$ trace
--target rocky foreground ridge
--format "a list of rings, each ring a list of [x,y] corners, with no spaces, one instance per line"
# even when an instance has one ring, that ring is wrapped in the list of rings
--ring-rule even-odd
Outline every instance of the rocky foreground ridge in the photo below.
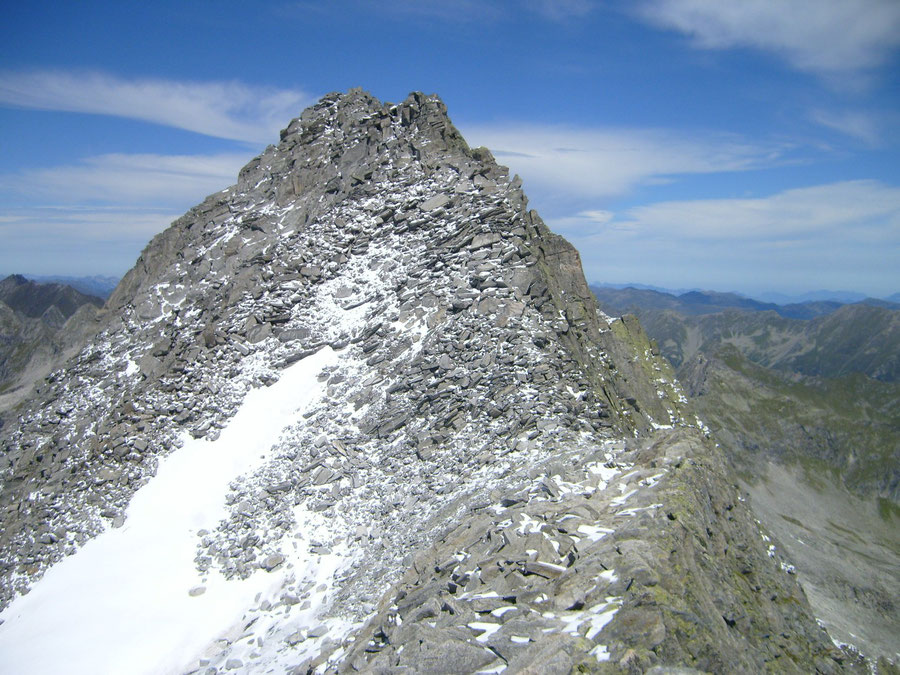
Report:
[[[129,529],[129,501],[180,448],[216,451],[249,393],[277,384],[304,364],[321,364],[303,407],[264,449],[251,469],[233,477],[224,492],[225,518],[191,531],[198,585],[178,592],[205,603],[222,575],[236,585],[266,576],[279,582],[195,646],[182,672],[645,672],[675,665],[713,672],[839,672],[858,668],[818,627],[782,553],[750,515],[720,456],[637,323],[601,316],[585,282],[577,252],[528,209],[520,184],[483,149],[470,149],[451,123],[439,98],[414,93],[400,105],[384,104],[357,90],[327,96],[284,129],[280,142],[246,165],[234,186],[207,198],[152,241],[106,304],[97,336],[63,369],[48,377],[3,433],[0,551],[1,644],[16,634],[18,594],[39,585],[47,568],[81,556],[84,542]],[[153,644],[145,662],[118,671],[158,671],[169,645]]]

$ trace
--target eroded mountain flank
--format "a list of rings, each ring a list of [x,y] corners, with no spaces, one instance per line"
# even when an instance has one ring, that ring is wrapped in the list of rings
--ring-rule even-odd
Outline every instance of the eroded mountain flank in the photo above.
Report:
[[[856,668],[817,625],[787,560],[750,514],[721,456],[637,322],[610,319],[598,312],[574,248],[529,211],[521,186],[484,148],[469,149],[438,98],[417,93],[395,106],[356,90],[327,96],[288,125],[280,139],[242,169],[236,185],[209,197],[152,241],[109,299],[94,339],[17,410],[18,423],[3,429],[0,556],[2,566],[0,648],[30,672],[52,671],[60,635],[34,629],[42,598],[58,602],[90,576],[92,556],[140,573],[108,576],[93,602],[111,627],[66,653],[68,673],[79,658],[123,672],[631,672],[674,665],[715,672],[840,672]],[[154,607],[154,616],[135,628],[144,650],[130,645],[115,598]],[[68,605],[67,632],[76,631],[83,609],[74,597]],[[10,647],[37,633],[41,648],[24,655]]]

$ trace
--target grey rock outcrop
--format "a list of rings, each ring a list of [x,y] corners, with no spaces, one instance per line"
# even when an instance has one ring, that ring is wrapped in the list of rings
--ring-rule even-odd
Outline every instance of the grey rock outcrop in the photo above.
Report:
[[[107,302],[97,337],[67,367],[47,378],[14,429],[4,430],[0,549],[3,603],[35,582],[47,567],[121,519],[131,495],[153,477],[158,462],[187,437],[216,439],[251,389],[273,385],[289,367],[317,354],[335,355],[317,376],[324,392],[278,439],[267,462],[228,485],[228,514],[215,530],[198,532],[196,564],[201,571],[237,579],[282,567],[285,541],[319,559],[337,556],[345,560],[326,585],[297,574],[274,605],[267,600],[236,621],[255,648],[224,639],[194,667],[331,672],[563,672],[587,668],[640,672],[659,666],[735,672],[839,672],[854,665],[830,645],[791,574],[769,547],[734,488],[718,454],[639,326],[603,318],[586,284],[576,250],[529,211],[520,185],[484,148],[469,149],[436,97],[413,94],[400,105],[383,104],[362,91],[328,95],[282,131],[280,142],[243,167],[236,185],[209,197],[153,240]],[[314,602],[321,607],[314,619],[295,619]]]

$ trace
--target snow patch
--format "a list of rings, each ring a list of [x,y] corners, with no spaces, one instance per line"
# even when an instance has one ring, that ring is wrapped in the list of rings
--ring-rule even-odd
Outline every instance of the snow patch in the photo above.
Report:
[[[322,395],[323,385],[316,380],[320,370],[338,359],[331,348],[325,348],[285,370],[275,385],[249,391],[242,405],[218,439],[212,442],[185,436],[183,446],[161,461],[157,475],[134,495],[123,527],[106,531],[49,570],[27,595],[19,597],[1,614],[0,641],[4,673],[64,673],[78,675],[182,672],[213,640],[235,628],[235,619],[244,615],[256,604],[255,597],[275,598],[291,572],[289,566],[306,564],[309,553],[284,550],[285,563],[271,573],[260,570],[244,580],[227,580],[215,572],[204,578],[195,566],[199,529],[213,529],[227,514],[224,501],[229,482],[261,465],[287,426]],[[206,591],[192,597],[188,591],[204,585]]]
[[[607,535],[614,532],[612,528],[607,528],[595,525],[586,524],[582,524],[576,529],[579,533],[583,534],[592,541],[598,541]]]

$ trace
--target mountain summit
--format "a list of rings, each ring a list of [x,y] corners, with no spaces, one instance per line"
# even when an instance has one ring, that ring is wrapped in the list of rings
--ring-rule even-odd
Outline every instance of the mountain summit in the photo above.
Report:
[[[715,448],[638,324],[599,314],[574,249],[528,209],[520,184],[483,149],[468,148],[437,97],[415,93],[396,106],[355,90],[327,96],[288,125],[278,142],[242,169],[236,185],[209,197],[152,240],[106,304],[96,336],[62,369],[46,379],[2,438],[5,465],[0,496],[3,619],[0,652],[15,672],[567,672],[577,669],[643,672],[662,665],[721,672],[838,672],[855,667],[816,624],[789,563],[752,518]]]

